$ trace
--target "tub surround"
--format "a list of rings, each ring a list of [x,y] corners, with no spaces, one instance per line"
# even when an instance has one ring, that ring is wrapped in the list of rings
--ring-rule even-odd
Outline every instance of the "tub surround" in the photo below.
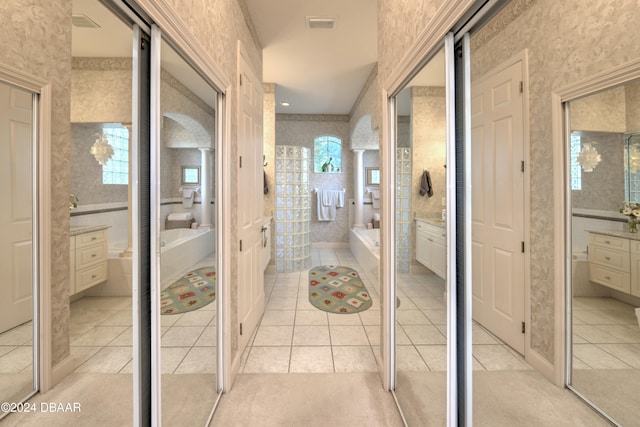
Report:
[[[351,228],[349,235],[349,247],[351,252],[354,256],[360,266],[364,269],[364,273],[374,279],[374,288],[379,291],[379,275],[380,249],[379,245],[380,239],[380,229]]]

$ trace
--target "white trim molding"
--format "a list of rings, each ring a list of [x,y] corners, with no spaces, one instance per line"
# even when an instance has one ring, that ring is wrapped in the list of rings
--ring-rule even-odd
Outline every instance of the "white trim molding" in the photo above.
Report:
[[[565,315],[568,309],[568,298],[567,267],[571,257],[571,249],[567,243],[568,234],[570,227],[567,223],[568,195],[566,189],[566,180],[565,143],[567,136],[565,114],[565,103],[640,79],[640,58],[638,58],[581,80],[571,83],[552,92],[552,110],[554,193],[554,257],[555,305],[554,309],[555,325],[555,346],[553,379],[556,384],[562,386],[566,384],[568,365],[567,332],[568,322]]]
[[[37,169],[36,173],[38,214],[37,234],[38,255],[37,276],[39,293],[37,297],[39,301],[39,319],[37,327],[39,331],[38,344],[37,378],[39,391],[45,392],[72,371],[73,367],[69,357],[53,368],[52,352],[51,273],[52,252],[51,241],[52,222],[51,217],[51,192],[49,187],[51,183],[51,127],[52,89],[49,81],[6,65],[0,64],[0,80],[16,86],[38,95],[37,110]]]

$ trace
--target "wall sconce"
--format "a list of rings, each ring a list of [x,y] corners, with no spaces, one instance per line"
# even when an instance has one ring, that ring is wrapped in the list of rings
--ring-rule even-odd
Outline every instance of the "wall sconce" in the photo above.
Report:
[[[583,145],[582,151],[577,155],[577,161],[581,166],[584,172],[592,172],[595,167],[600,163],[601,159],[601,155],[597,152],[596,148],[592,146],[590,142],[588,142]]]
[[[90,150],[91,154],[93,155],[100,165],[105,165],[114,153],[113,147],[110,145],[108,140],[104,133],[101,132],[96,134],[98,137],[95,142],[92,146]]]

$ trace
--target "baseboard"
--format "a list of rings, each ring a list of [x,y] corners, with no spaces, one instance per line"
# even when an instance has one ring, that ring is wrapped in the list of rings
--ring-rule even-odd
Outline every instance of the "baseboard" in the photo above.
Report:
[[[541,354],[530,348],[529,349],[524,360],[551,382],[559,386],[563,386],[563,384],[557,384],[556,373],[554,365],[542,356]]]
[[[69,354],[66,358],[51,369],[50,388],[52,388],[61,381],[71,374],[74,370],[74,364],[75,358]],[[49,390],[41,390],[43,393]]]

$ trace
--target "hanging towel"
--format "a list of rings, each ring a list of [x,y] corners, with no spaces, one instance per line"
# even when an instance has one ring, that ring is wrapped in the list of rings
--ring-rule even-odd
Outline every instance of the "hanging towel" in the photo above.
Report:
[[[188,208],[192,208],[194,199],[195,191],[196,190],[190,189],[182,189],[182,201],[183,207]]]
[[[336,201],[335,192],[331,190],[317,189],[317,211],[318,221],[335,221],[336,217]]]
[[[268,185],[266,171],[263,171],[263,192],[265,195],[268,194],[269,190],[269,186]]]
[[[430,174],[426,168],[423,172],[421,179],[419,195],[422,196],[427,195],[428,197],[432,197],[433,195],[432,183],[431,182]]]
[[[373,190],[371,191],[372,207],[375,209],[379,209],[380,207],[380,192],[377,190]]]
[[[344,202],[345,192],[342,190],[337,190],[336,197],[337,195],[336,207],[341,208],[345,207],[344,206]]]

